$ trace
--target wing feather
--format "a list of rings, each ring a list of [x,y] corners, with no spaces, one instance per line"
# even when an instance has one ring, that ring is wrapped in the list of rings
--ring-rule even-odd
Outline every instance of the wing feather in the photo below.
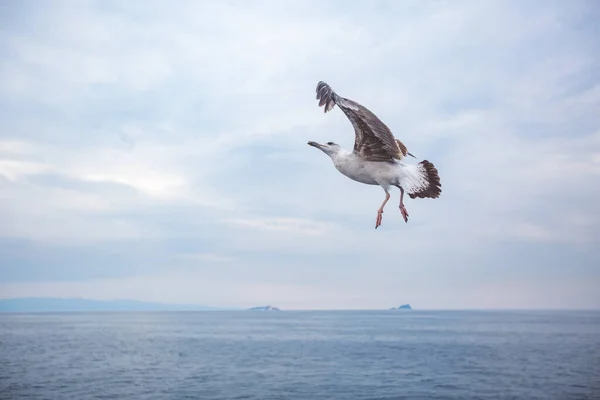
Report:
[[[336,104],[341,109],[350,121],[355,131],[355,138],[354,151],[363,158],[370,161],[385,161],[400,160],[409,155],[415,157],[408,152],[407,148],[403,143],[396,139],[390,129],[372,112],[362,105],[352,100],[338,96],[327,83],[320,81],[317,86],[316,92],[319,103],[319,107],[324,106],[324,113],[329,112]]]

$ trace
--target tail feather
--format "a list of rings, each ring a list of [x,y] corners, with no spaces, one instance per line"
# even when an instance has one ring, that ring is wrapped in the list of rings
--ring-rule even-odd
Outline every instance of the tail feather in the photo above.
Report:
[[[411,198],[438,198],[441,193],[441,183],[438,171],[434,165],[427,160],[423,160],[418,164],[424,183],[421,187],[415,188],[417,190],[408,193]]]
[[[434,165],[427,160],[424,160],[415,165],[404,164],[400,164],[402,167],[402,172],[398,183],[411,198],[438,198],[441,193],[441,184],[438,172]]]

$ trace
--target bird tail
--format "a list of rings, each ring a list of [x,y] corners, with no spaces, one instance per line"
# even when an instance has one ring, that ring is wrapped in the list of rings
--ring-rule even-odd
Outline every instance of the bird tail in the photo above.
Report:
[[[338,99],[338,96],[328,84],[322,81],[320,81],[317,86],[316,91],[317,95],[316,97],[319,102],[319,107],[325,105],[324,110],[325,113],[331,110],[335,105]]]
[[[404,165],[404,176],[401,178],[399,183],[411,198],[438,198],[441,193],[441,184],[438,172],[435,166],[427,160],[423,160],[418,165]]]

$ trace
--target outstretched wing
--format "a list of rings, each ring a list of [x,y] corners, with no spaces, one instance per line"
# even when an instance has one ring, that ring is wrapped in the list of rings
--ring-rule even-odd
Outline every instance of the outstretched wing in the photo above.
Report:
[[[355,138],[354,151],[363,158],[370,161],[385,161],[400,160],[409,155],[415,157],[409,153],[405,145],[393,136],[391,131],[378,117],[365,107],[354,101],[342,97],[336,94],[330,86],[321,80],[317,86],[316,92],[319,102],[319,106],[324,106],[324,112],[329,112],[336,104],[343,111],[353,125],[355,132]]]

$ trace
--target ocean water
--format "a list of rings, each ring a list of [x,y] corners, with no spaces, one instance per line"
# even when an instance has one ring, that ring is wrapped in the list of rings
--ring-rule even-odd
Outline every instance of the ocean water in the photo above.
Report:
[[[0,314],[0,399],[7,399],[270,399],[342,400],[374,399],[538,399],[543,400],[600,399],[600,312],[451,311],[239,312],[210,312]]]

